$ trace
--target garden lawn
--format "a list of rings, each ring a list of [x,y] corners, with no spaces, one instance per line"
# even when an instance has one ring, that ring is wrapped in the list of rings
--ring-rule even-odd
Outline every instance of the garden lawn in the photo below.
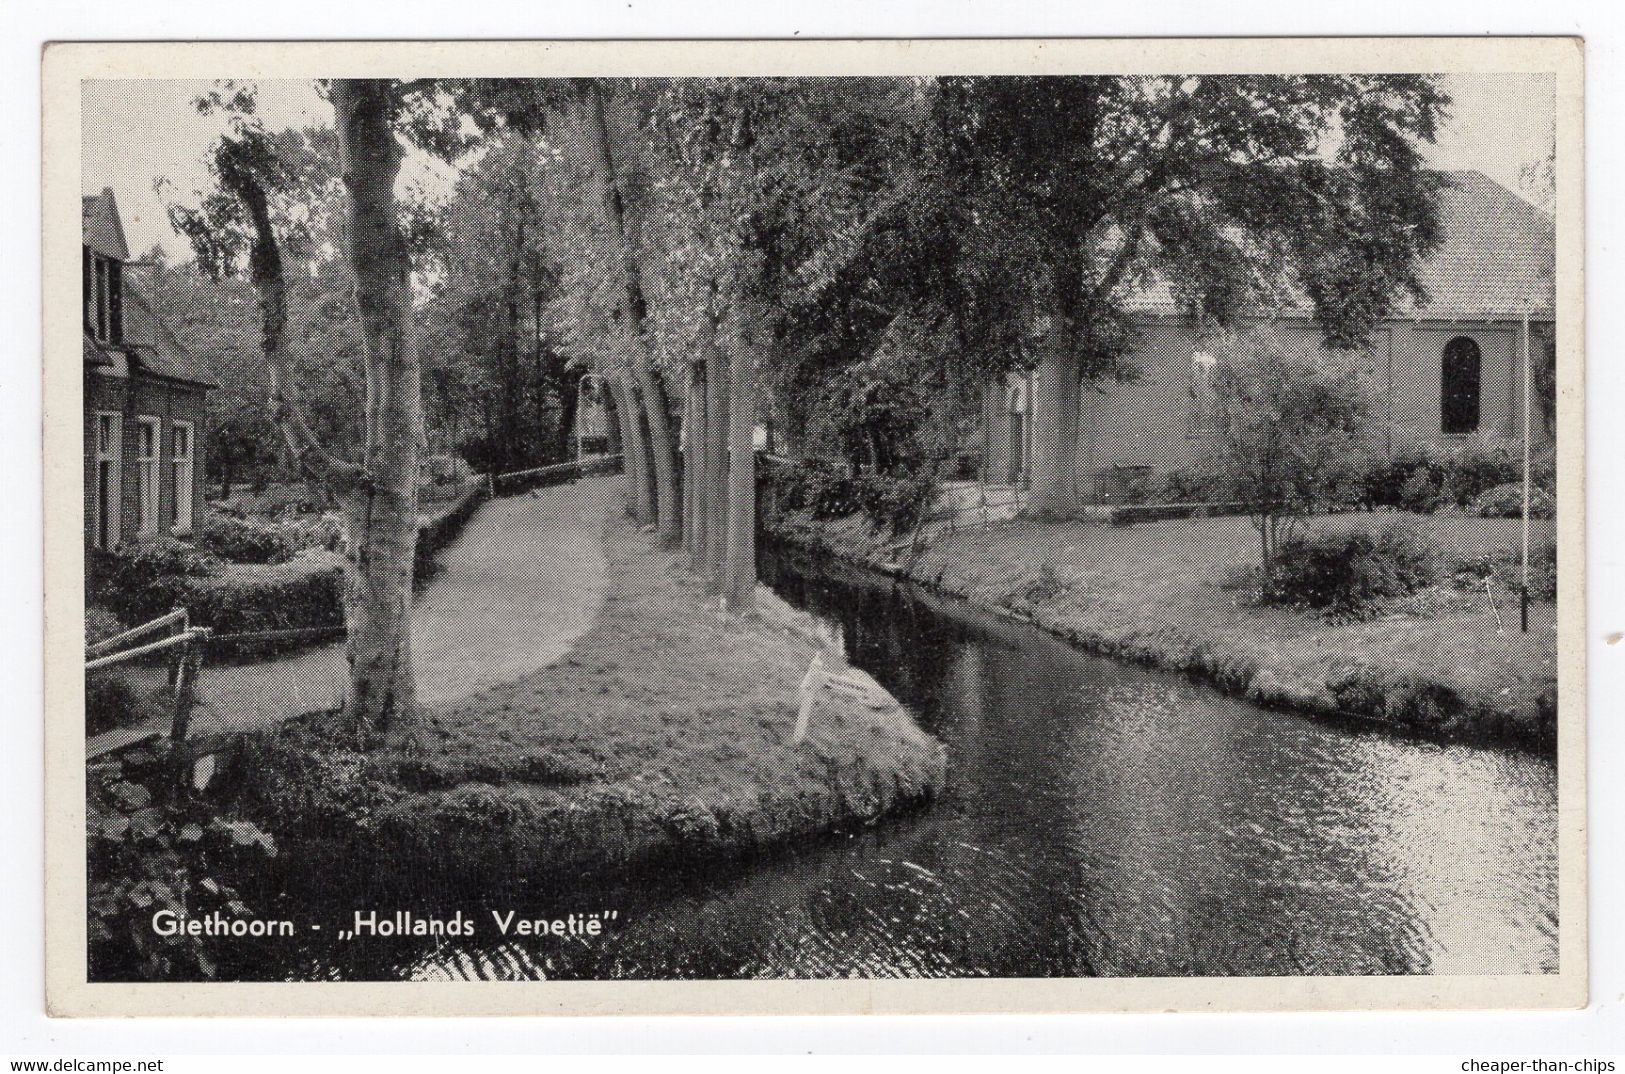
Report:
[[[1255,702],[1371,720],[1440,737],[1550,748],[1555,734],[1556,644],[1554,603],[1537,601],[1531,608],[1530,633],[1519,634],[1516,592],[1496,591],[1504,631],[1482,591],[1454,591],[1427,616],[1396,614],[1366,622],[1332,623],[1311,612],[1253,605],[1232,580],[1259,561],[1257,533],[1246,517],[1180,519],[1116,526],[1095,522],[1040,523],[1029,519],[941,535],[906,570],[908,576],[986,607],[1013,613],[1088,649],[1197,675]],[[1333,529],[1407,521],[1422,527],[1447,564],[1462,555],[1516,546],[1521,521],[1449,515],[1385,513],[1325,515],[1308,521],[1309,526]],[[869,527],[850,519],[822,527],[799,518],[782,530],[793,542],[818,544],[847,557],[878,566],[897,557]],[[1550,544],[1554,526],[1550,520],[1533,522],[1533,539]]]
[[[792,743],[801,678],[816,648],[812,622],[762,590],[763,611],[744,620],[720,611],[674,554],[618,516],[605,527],[608,590],[598,620],[551,666],[427,713],[415,752],[353,754],[316,719],[259,739],[245,767],[255,782],[256,815],[284,834],[340,835],[376,865],[543,882],[616,869],[653,858],[737,854],[819,831],[865,822],[934,794],[944,777],[945,751],[889,695],[860,672],[849,672],[871,686],[872,705],[824,696],[802,743]]]

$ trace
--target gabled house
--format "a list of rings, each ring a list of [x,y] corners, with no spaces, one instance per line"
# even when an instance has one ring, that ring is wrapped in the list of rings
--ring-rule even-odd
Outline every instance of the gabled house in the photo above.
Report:
[[[158,318],[152,300],[133,284],[131,259],[113,191],[107,189],[82,199],[82,270],[83,292],[85,540],[87,548],[109,549],[127,542],[190,534],[200,522],[203,497],[206,392],[216,384],[205,363],[184,349]]]
[[[1450,172],[1440,196],[1441,244],[1419,270],[1429,300],[1423,305],[1407,304],[1373,331],[1368,348],[1341,357],[1362,364],[1377,397],[1367,438],[1372,450],[1386,452],[1418,443],[1446,445],[1477,433],[1516,438],[1522,437],[1522,320],[1528,314],[1536,346],[1554,322],[1554,224],[1551,216],[1477,171]],[[1166,281],[1143,282],[1126,300],[1140,334],[1130,362],[1138,376],[1129,382],[1087,386],[1081,394],[1076,468],[1080,501],[1113,502],[1134,478],[1190,467],[1212,450],[1216,430],[1208,387],[1213,367],[1223,360],[1227,340],[1205,333],[1182,311]],[[1024,486],[1031,462],[1031,433],[1036,374],[1013,374],[987,392],[984,402],[983,481]],[[1238,332],[1267,326],[1288,349],[1306,351],[1322,347],[1322,336],[1305,302],[1290,303],[1237,325]],[[1535,442],[1551,437],[1537,410],[1532,425]]]

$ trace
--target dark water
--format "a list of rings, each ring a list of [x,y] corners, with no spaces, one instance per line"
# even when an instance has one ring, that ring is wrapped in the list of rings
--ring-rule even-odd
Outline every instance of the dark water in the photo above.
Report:
[[[1404,741],[1247,706],[1187,681],[1083,655],[1044,634],[866,576],[829,574],[769,553],[762,572],[781,595],[839,628],[852,662],[869,670],[950,747],[951,783],[947,796],[913,815],[727,869],[662,870],[631,887],[545,898],[503,897],[523,917],[617,908],[618,920],[600,938],[501,940],[476,893],[434,892],[411,904],[424,913],[464,910],[481,929],[473,941],[376,940],[341,945],[331,938],[353,904],[339,900],[326,931],[280,948],[261,967],[267,975],[293,978],[778,977],[1536,973],[1556,970],[1556,779],[1551,764],[1510,752]]]

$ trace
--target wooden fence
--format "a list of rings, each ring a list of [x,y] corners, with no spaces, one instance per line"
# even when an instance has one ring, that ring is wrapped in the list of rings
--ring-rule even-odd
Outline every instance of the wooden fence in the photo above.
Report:
[[[170,653],[169,682],[173,689],[170,738],[175,745],[184,742],[189,731],[196,681],[205,646],[214,632],[208,628],[192,627],[187,609],[176,609],[169,613],[112,637],[87,646],[85,670],[89,672],[163,652]],[[156,640],[124,648],[119,647],[161,630],[169,630],[168,634]]]

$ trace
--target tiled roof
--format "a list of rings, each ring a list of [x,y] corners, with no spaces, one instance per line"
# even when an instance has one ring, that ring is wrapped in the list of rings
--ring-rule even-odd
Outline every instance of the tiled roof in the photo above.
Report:
[[[1398,316],[1437,319],[1508,319],[1520,316],[1528,301],[1536,318],[1551,319],[1554,302],[1554,223],[1552,217],[1478,171],[1442,172],[1446,182],[1439,195],[1441,243],[1420,268],[1418,275],[1429,301],[1418,307],[1405,295],[1399,306]],[[1125,301],[1129,309],[1145,313],[1174,314],[1182,311],[1166,279],[1155,278],[1143,281]],[[1300,299],[1288,303],[1287,312],[1308,314],[1308,303]]]
[[[95,252],[120,261],[128,261],[130,256],[113,191],[105,187],[100,194],[82,197],[82,222],[83,244]]]
[[[218,383],[206,361],[194,355],[177,340],[157,315],[147,297],[126,280],[123,293],[124,341],[116,347],[95,342],[87,332],[84,337],[84,356],[86,364],[119,366],[116,351],[128,356],[132,370],[210,388],[217,387]]]
[[[139,367],[155,375],[215,388],[219,384],[205,360],[193,354],[177,340],[157,314],[148,298],[126,279],[124,291],[124,322],[125,350],[133,355]]]

